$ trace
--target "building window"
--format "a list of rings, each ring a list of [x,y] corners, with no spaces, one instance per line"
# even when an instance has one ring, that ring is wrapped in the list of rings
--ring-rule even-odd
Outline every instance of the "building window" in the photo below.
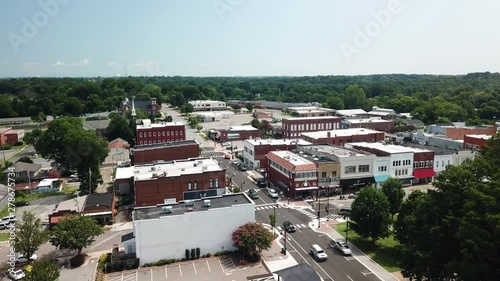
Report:
[[[188,185],[188,190],[192,190],[192,184],[189,180]]]
[[[346,166],[345,169],[345,174],[349,174],[356,173],[356,166]]]
[[[442,167],[445,167],[444,162],[443,160],[442,163]]]
[[[165,131],[162,131],[162,136],[165,136]]]
[[[332,171],[332,178],[337,178],[337,171]]]
[[[420,163],[420,168],[424,168],[425,162],[423,161],[418,162]]]
[[[152,144],[152,142],[153,141],[149,140],[149,144]]]
[[[140,141],[140,145],[144,144],[143,143],[143,141]]]
[[[179,133],[182,137],[183,133],[181,130]]]
[[[141,133],[140,131],[139,136],[142,137],[142,132]]]
[[[153,132],[153,136],[156,137],[156,132]]]
[[[209,181],[209,188],[212,189],[213,187],[213,181],[211,178]]]
[[[436,168],[439,168],[439,162],[437,160],[436,164]]]
[[[178,131],[175,131],[175,135],[177,136],[178,135]]]
[[[170,136],[170,132],[168,130],[167,132],[167,136]]]
[[[215,188],[219,188],[219,179],[215,179]]]
[[[387,171],[387,166],[379,166],[378,169],[379,172],[383,172]]]
[[[149,137],[151,137],[151,132],[148,133]]]
[[[196,181],[194,181],[194,186],[193,184],[194,190],[196,190],[198,189],[198,182]]]
[[[359,165],[359,172],[361,173],[365,172],[369,172],[370,168],[369,170],[369,165]]]
[[[321,178],[326,178],[327,176],[327,172],[322,172],[322,174]]]

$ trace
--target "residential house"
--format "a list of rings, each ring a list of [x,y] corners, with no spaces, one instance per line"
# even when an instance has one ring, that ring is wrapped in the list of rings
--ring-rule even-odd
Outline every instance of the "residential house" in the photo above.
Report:
[[[14,177],[13,178],[17,180],[26,180],[26,181],[35,179],[40,171],[42,166],[41,164],[35,164],[22,162],[18,161],[19,162],[14,163],[12,167],[10,168],[13,168]],[[9,169],[7,169],[2,172],[5,173],[11,173]]]
[[[91,120],[89,121],[84,121],[83,124],[83,129],[93,131],[97,134],[96,135],[102,138],[106,138],[107,134],[106,132],[110,122],[110,120]]]

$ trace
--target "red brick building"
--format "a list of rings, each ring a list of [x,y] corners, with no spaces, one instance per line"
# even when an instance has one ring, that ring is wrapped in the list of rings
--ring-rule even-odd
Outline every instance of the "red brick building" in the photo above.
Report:
[[[162,160],[167,161],[199,157],[199,144],[194,140],[187,140],[183,141],[172,142],[148,145],[137,145],[133,148],[132,155],[131,159],[132,165],[136,165],[140,164],[151,163]]]
[[[473,150],[471,151],[479,150],[485,146],[488,141],[492,136],[490,135],[465,135],[464,138],[463,149],[466,150]]]
[[[167,122],[155,124],[151,124],[151,120],[144,120],[142,125],[138,125],[136,130],[137,136],[136,144],[139,145],[154,144],[172,142],[177,141],[181,141],[185,140],[185,125],[181,123],[173,122]]]
[[[145,165],[138,165],[130,167],[117,168],[115,179],[115,189],[120,193],[125,193],[128,187],[135,198],[137,207],[152,206],[159,204],[163,204],[166,199],[180,201],[220,195],[225,192],[226,178],[226,171],[220,166],[216,160],[208,158],[195,158],[191,159]]]
[[[213,136],[216,141],[232,141],[259,138],[263,136],[263,132],[253,127],[248,125],[249,126],[232,126],[228,129],[220,129],[214,130]]]
[[[386,120],[379,117],[363,118],[358,118],[354,117],[352,118],[346,118],[342,120],[342,128],[346,129],[353,128],[363,128],[380,131],[385,132],[391,132],[395,129],[395,124],[394,120]]]
[[[334,116],[322,116],[318,117],[306,117],[286,118],[282,119],[282,124],[283,138],[301,138],[303,133],[307,132],[311,132],[331,130],[335,130],[340,128],[341,124],[341,118]]]
[[[253,139],[251,140],[245,140],[244,143],[243,155],[244,159],[244,163],[247,167],[251,169],[261,168],[268,169],[268,162],[266,156],[269,152],[274,151],[284,150],[291,151],[299,146],[312,144],[302,139]]]
[[[24,130],[14,130],[11,128],[4,128],[0,129],[0,145],[8,144],[11,145],[15,145],[15,143],[22,141],[24,137]]]
[[[354,128],[350,129],[342,129],[329,131],[325,131],[305,133],[302,134],[304,140],[314,144],[328,144],[332,145],[343,146],[347,143],[360,142],[377,142],[384,141],[385,136],[384,132],[377,131],[369,129],[359,128]]]
[[[449,127],[445,128],[446,132],[445,134],[447,138],[454,139],[463,139],[467,135],[495,135],[497,132],[497,128],[494,126],[489,126],[487,127],[463,128],[457,127]]]
[[[268,180],[281,190],[283,193],[291,198],[313,194],[318,191],[318,167],[315,163],[289,151],[272,151],[265,156],[268,160]]]
[[[412,150],[414,158],[413,161],[413,174],[414,178],[413,183],[428,183],[432,181],[435,175],[434,166],[435,152],[429,150],[410,147],[405,148]]]

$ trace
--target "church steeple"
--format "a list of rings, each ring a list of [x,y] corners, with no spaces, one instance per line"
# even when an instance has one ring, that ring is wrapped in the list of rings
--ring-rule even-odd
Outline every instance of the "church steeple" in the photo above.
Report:
[[[135,102],[135,96],[133,96],[132,99],[132,110],[131,115],[134,120],[136,119],[136,115]]]

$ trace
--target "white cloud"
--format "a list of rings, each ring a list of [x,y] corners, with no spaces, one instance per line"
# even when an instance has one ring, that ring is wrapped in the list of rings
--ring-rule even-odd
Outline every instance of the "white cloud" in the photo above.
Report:
[[[64,66],[65,64],[65,62],[63,61],[57,61],[53,64],[50,65],[53,66]]]
[[[28,61],[28,62],[23,63],[23,67],[32,67],[37,65],[39,63],[33,63],[32,61]]]
[[[82,61],[70,64],[73,66],[86,66],[90,63],[88,59],[86,58],[82,60]]]

